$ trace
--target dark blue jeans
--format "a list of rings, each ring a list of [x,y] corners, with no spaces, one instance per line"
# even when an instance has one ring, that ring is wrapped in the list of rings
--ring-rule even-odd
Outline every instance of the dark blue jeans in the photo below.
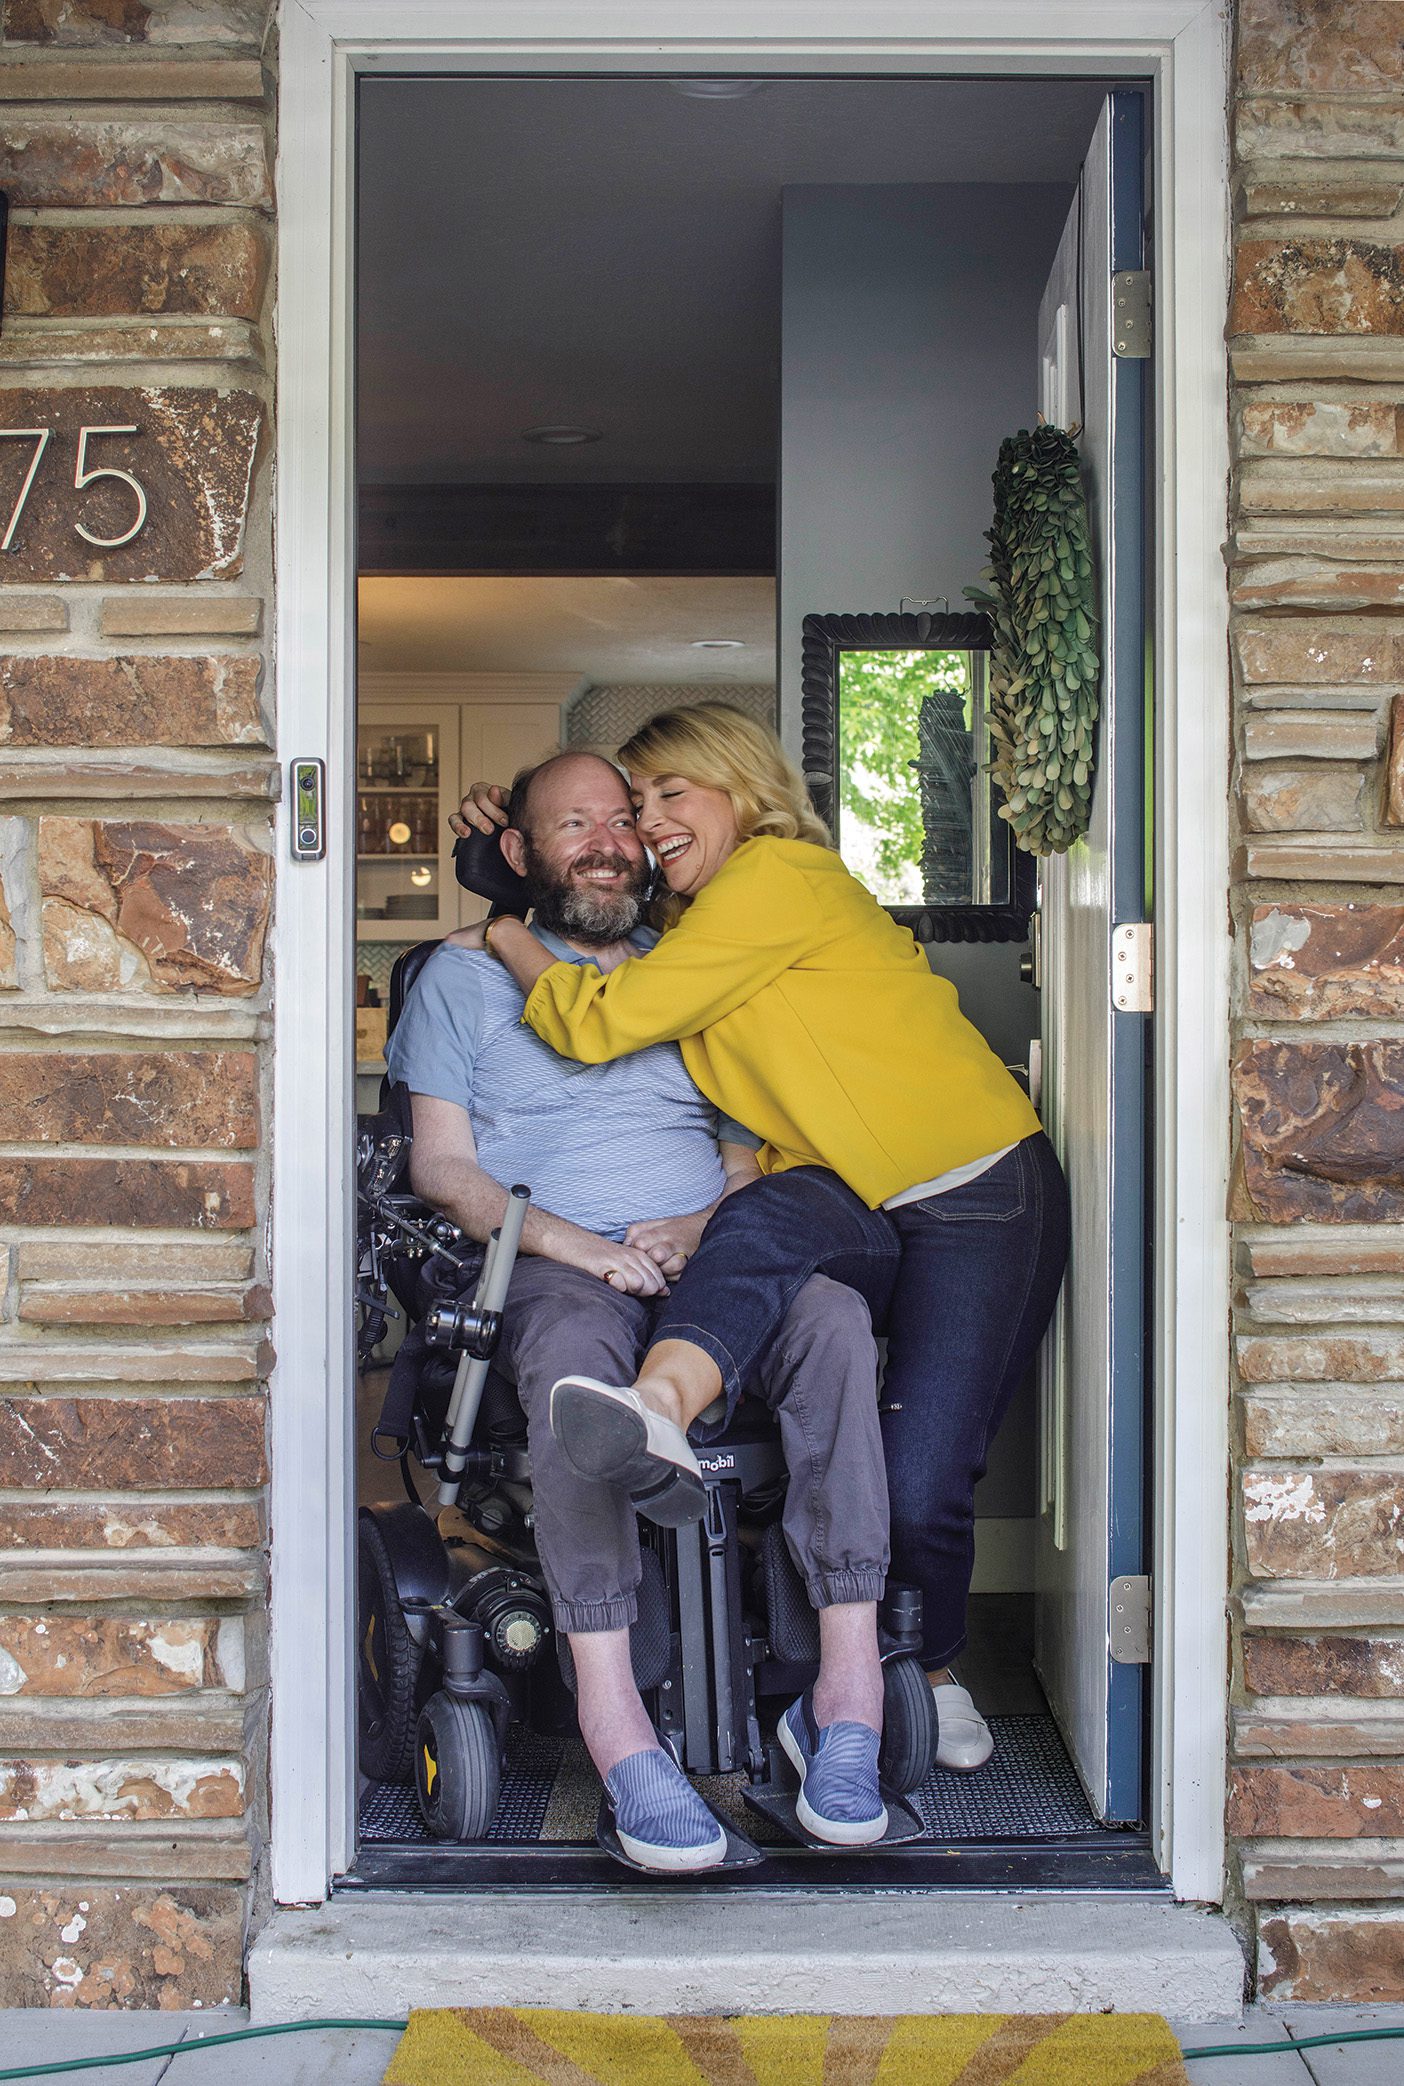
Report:
[[[876,1330],[889,1336],[882,1417],[892,1520],[892,1581],[919,1586],[924,1597],[924,1660],[934,1668],[954,1658],[965,1644],[965,1614],[974,1555],[973,1488],[984,1470],[990,1443],[1047,1327],[1066,1262],[1069,1234],[1067,1189],[1053,1148],[1039,1132],[966,1187],[890,1212],[870,1211],[837,1176],[820,1168],[800,1168],[752,1184],[724,1201],[658,1317],[651,1341],[686,1339],[708,1351],[722,1371],[729,1409],[765,1354],[795,1294],[813,1272],[847,1283],[866,1297]]]

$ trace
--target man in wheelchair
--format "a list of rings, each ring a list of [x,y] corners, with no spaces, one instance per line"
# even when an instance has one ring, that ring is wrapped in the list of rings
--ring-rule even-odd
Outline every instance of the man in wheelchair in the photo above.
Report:
[[[703,1509],[700,1471],[687,1443],[675,1450],[670,1482],[645,1495],[588,1473],[551,1430],[551,1388],[566,1376],[632,1383],[658,1301],[685,1264],[718,1200],[758,1177],[753,1136],[714,1111],[688,1077],[676,1044],[656,1045],[601,1067],[560,1058],[521,1022],[522,994],[491,955],[448,937],[419,973],[386,1050],[391,1077],[412,1096],[412,1188],[471,1239],[485,1242],[504,1216],[508,1182],[531,1182],[532,1198],[507,1296],[495,1367],[513,1381],[527,1420],[536,1543],[557,1626],[570,1642],[581,1736],[603,1780],[621,1848],[637,1866],[671,1872],[705,1869],[725,1858],[726,1831],[661,1745],[634,1679],[629,1643],[642,1572],[637,1513],[664,1525],[688,1522]],[[775,1413],[789,1475],[783,1534],[819,1622],[819,1677],[782,1720],[780,1739],[801,1777],[798,1818],[810,1837],[840,1847],[872,1843],[889,1829],[877,1772],[884,1692],[876,1618],[888,1561],[887,1493],[876,1399],[876,1355],[867,1307],[853,1291],[816,1276],[782,1322],[752,1392]],[[531,887],[533,930],[554,957],[611,967],[654,939],[643,923],[650,872],[623,779],[608,761],[567,753],[517,779],[502,851]]]

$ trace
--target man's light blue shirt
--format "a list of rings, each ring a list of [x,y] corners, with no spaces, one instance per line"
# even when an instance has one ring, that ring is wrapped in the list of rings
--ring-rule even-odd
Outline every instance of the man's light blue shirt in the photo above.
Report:
[[[606,1064],[585,1066],[559,1056],[520,1021],[525,997],[505,969],[491,954],[444,945],[428,960],[408,998],[385,1052],[391,1078],[415,1092],[454,1102],[469,1113],[481,1168],[502,1184],[525,1183],[541,1207],[600,1235],[621,1239],[630,1223],[690,1213],[715,1203],[725,1186],[717,1138],[757,1147],[753,1134],[722,1117],[691,1082],[676,1044],[661,1043]],[[553,958],[578,963],[590,960],[547,931],[531,929]],[[642,955],[658,937],[643,929],[630,939]]]

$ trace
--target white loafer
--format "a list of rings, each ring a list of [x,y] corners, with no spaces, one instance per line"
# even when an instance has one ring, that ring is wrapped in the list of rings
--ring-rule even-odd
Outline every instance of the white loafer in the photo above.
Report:
[[[581,1375],[560,1378],[551,1391],[549,1414],[551,1430],[569,1463],[584,1477],[607,1480],[628,1490],[637,1510],[661,1526],[683,1526],[700,1518],[705,1510],[705,1492],[700,1466],[684,1431],[671,1420],[647,1407],[631,1387],[612,1386]]]
[[[988,1725],[965,1688],[954,1682],[933,1684],[939,1731],[935,1762],[938,1767],[964,1773],[974,1772],[986,1764],[994,1752],[994,1741]]]

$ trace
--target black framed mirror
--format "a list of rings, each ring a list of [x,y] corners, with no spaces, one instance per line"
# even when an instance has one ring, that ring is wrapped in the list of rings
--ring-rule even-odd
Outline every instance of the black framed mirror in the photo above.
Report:
[[[984,614],[810,614],[803,621],[802,682],[803,765],[810,793],[846,864],[892,914],[923,942],[1002,942],[1026,940],[1036,900],[1036,862],[1016,847],[1010,825],[998,815],[1001,796],[989,772],[988,667],[992,631]]]

